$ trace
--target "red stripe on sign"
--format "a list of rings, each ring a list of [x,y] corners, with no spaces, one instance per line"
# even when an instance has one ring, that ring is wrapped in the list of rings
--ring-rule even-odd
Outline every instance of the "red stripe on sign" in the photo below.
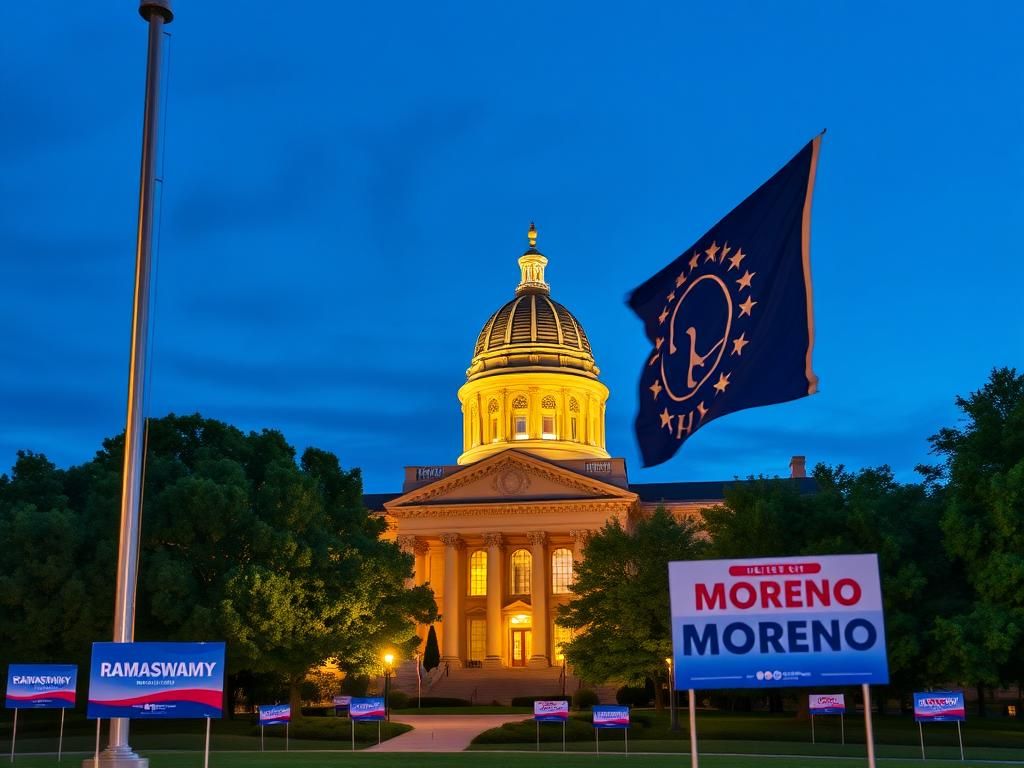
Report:
[[[195,703],[217,708],[221,708],[222,702],[222,693],[216,690],[196,689],[185,689],[181,690],[170,690],[151,693],[143,696],[112,700],[90,699],[90,703],[112,706],[130,706],[138,704],[168,702]]]
[[[821,564],[812,562],[805,563],[773,563],[738,565],[729,566],[728,572],[730,576],[739,577],[769,577],[793,575],[816,574],[821,571]]]

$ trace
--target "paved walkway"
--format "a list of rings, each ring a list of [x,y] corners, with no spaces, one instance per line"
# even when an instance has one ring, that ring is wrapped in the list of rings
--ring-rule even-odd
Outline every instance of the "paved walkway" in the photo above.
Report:
[[[486,715],[402,715],[393,717],[394,721],[412,725],[413,730],[377,745],[370,747],[364,751],[393,752],[451,752],[464,750],[476,735],[486,730],[497,727],[508,722],[516,722],[528,718],[530,714]]]

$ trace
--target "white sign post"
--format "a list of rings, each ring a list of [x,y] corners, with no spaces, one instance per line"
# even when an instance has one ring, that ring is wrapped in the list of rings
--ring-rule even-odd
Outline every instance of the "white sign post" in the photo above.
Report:
[[[669,574],[675,687],[690,690],[691,766],[698,767],[694,690],[717,689],[860,685],[864,691],[868,765],[875,768],[875,761],[868,685],[889,683],[877,555],[870,554],[669,562]]]

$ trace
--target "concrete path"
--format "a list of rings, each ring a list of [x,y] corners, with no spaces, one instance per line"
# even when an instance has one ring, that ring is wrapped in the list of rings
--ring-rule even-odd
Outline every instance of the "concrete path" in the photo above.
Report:
[[[520,721],[531,717],[527,714],[492,715],[402,715],[393,717],[394,721],[412,725],[413,730],[377,745],[368,748],[364,751],[393,752],[451,752],[464,750],[476,735],[486,730],[497,727],[505,723]]]

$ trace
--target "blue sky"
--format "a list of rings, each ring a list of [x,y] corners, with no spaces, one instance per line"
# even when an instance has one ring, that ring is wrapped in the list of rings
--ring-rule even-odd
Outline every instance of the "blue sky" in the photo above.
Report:
[[[528,222],[537,221],[552,294],[584,323],[611,394],[607,429],[610,452],[626,457],[633,482],[701,480],[786,472],[790,455],[856,467],[889,463],[904,480],[928,457],[926,437],[958,417],[952,399],[981,386],[994,365],[1024,366],[1024,332],[1019,295],[1024,274],[1024,71],[1018,58],[1024,6],[1017,3],[595,3],[204,3],[177,1],[171,45],[149,414],[200,412],[247,429],[278,427],[296,447],[316,445],[363,469],[367,492],[399,490],[403,464],[452,464],[462,448],[457,395],[481,324],[513,294]],[[34,3],[1,4],[0,238],[0,472],[21,448],[44,452],[62,467],[87,460],[124,422],[146,32],[132,1],[51,8]],[[814,210],[812,263],[816,304],[818,396],[729,416],[703,429],[667,464],[643,471],[632,433],[638,373],[647,347],[640,323],[624,305],[625,294],[682,251],[826,126]]]

